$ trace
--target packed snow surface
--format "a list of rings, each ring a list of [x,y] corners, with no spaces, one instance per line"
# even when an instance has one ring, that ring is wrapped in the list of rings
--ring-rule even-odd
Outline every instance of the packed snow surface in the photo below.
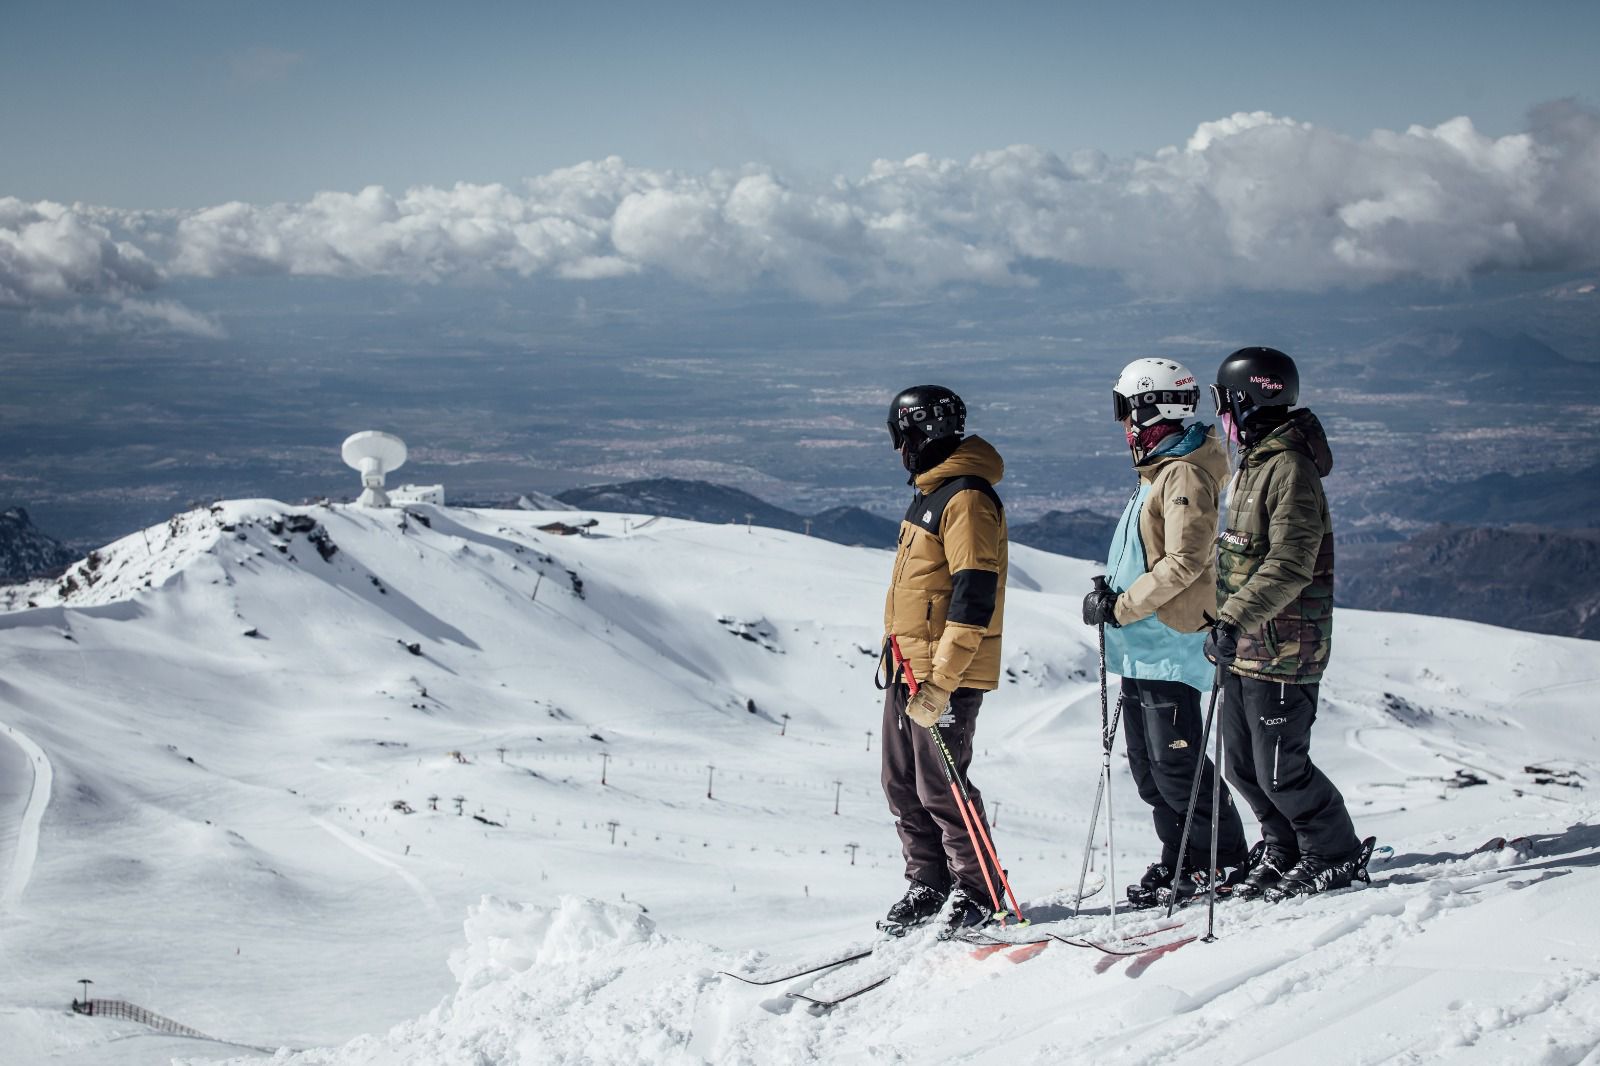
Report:
[[[1070,915],[1097,770],[1100,709],[1093,635],[1076,618],[1095,566],[1014,547],[1006,633],[1007,682],[984,702],[973,774],[995,816],[995,840],[1033,924],[1006,935],[1102,943],[1129,956],[1053,940],[1044,950],[982,952],[923,933],[884,944],[871,925],[903,888],[897,841],[877,784],[882,709],[873,684],[889,555],[769,530],[604,514],[586,537],[539,530],[586,514],[409,507],[381,511],[244,500],[182,515],[95,552],[59,581],[0,591],[0,1060],[97,1064],[262,1059],[303,1064],[786,1063],[1600,1063],[1600,829],[1595,828],[1600,645],[1438,619],[1341,611],[1313,749],[1382,851],[1372,885],[1289,903],[1220,905],[1215,943],[1200,942],[1205,910],[1109,915],[1104,891]],[[1118,889],[1155,857],[1154,837],[1119,752],[1113,785]],[[167,1036],[128,1021],[70,1013],[82,977],[95,998],[126,1000],[238,1046]],[[872,947],[869,958],[764,987],[726,977],[774,978]],[[786,994],[829,998],[885,978],[881,987],[825,1012]],[[1095,878],[1107,872],[1102,822]]]

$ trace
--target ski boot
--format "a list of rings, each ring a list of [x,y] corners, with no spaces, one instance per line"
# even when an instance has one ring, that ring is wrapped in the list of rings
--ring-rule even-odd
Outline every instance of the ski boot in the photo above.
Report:
[[[1278,884],[1284,878],[1284,873],[1297,863],[1298,857],[1292,852],[1280,846],[1261,841],[1253,847],[1245,864],[1243,876],[1228,886],[1228,894],[1233,898],[1247,901],[1261,897],[1268,889]]]
[[[971,892],[964,886],[958,884],[949,896],[949,911],[939,935],[941,939],[951,939],[970,929],[988,924],[1000,916],[990,905],[981,901],[981,897]]]
[[[912,928],[926,923],[938,914],[950,894],[948,890],[937,889],[912,879],[904,896],[890,907],[884,919],[877,923],[877,929],[893,936],[903,936]]]
[[[1192,868],[1173,880],[1172,884],[1157,891],[1157,903],[1164,907],[1171,904],[1176,893],[1177,906],[1182,907],[1193,901],[1206,898],[1211,888],[1212,880],[1216,881],[1217,899],[1226,898],[1228,894],[1227,886],[1231,879],[1238,879],[1240,867],[1236,864],[1228,864],[1215,871],[1208,871],[1202,868]]]
[[[1126,891],[1129,906],[1136,909],[1148,908],[1160,905],[1164,902],[1163,892],[1171,887],[1173,880],[1172,868],[1164,862],[1157,862],[1150,865],[1138,883],[1128,885]]]
[[[1280,881],[1265,890],[1264,897],[1268,902],[1278,902],[1292,897],[1316,894],[1326,891],[1349,887],[1356,878],[1370,885],[1367,867],[1376,839],[1368,836],[1352,853],[1340,859],[1330,860],[1306,854],[1290,869],[1284,873]]]

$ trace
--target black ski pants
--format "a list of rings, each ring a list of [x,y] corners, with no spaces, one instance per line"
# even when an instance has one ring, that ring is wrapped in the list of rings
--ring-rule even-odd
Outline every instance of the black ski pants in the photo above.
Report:
[[[1297,855],[1307,854],[1326,859],[1341,859],[1360,846],[1342,794],[1310,758],[1310,732],[1316,716],[1319,685],[1282,683],[1242,677],[1230,672],[1224,681],[1222,714],[1229,780],[1241,792],[1260,823],[1265,842]]]
[[[969,838],[959,804],[951,792],[942,757],[931,731],[906,717],[907,686],[896,683],[886,690],[883,725],[882,785],[901,841],[906,864],[906,877],[943,891],[957,881],[978,901],[989,901],[979,849],[983,846]],[[945,718],[950,723],[939,728],[964,780],[971,760],[976,720],[984,692],[963,687],[954,692]],[[967,779],[967,792],[988,829],[980,791]]]
[[[1201,871],[1208,865],[1212,814],[1211,801],[1215,767],[1203,749],[1203,717],[1199,692],[1183,682],[1123,678],[1121,689],[1123,730],[1131,771],[1141,797],[1151,808],[1156,834],[1162,845],[1162,863],[1175,870],[1182,831],[1197,765],[1201,768],[1202,777],[1184,865]],[[1218,826],[1218,866],[1241,866],[1248,850],[1240,815],[1229,790],[1222,788],[1222,816]]]

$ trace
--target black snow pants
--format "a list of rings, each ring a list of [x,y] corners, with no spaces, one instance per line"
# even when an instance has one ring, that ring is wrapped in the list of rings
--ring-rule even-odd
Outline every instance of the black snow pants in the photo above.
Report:
[[[1360,846],[1342,794],[1311,760],[1309,740],[1317,709],[1319,684],[1291,684],[1241,677],[1230,672],[1224,681],[1222,719],[1227,756],[1227,778],[1245,798],[1260,823],[1265,842],[1295,854],[1307,854],[1326,859],[1341,859]]]
[[[1203,774],[1184,864],[1192,869],[1204,869],[1209,861],[1214,765],[1202,748],[1203,717],[1199,692],[1183,682],[1123,678],[1121,689],[1123,729],[1131,771],[1141,797],[1151,808],[1156,834],[1162,845],[1161,863],[1176,868],[1182,830],[1197,763]],[[1241,866],[1248,850],[1240,815],[1229,790],[1222,788],[1222,817],[1218,825],[1218,866]]]
[[[975,900],[989,901],[979,851],[982,845],[969,837],[958,805],[943,769],[943,759],[930,730],[908,719],[903,712],[909,699],[906,685],[895,683],[886,690],[883,723],[882,785],[902,843],[907,878],[943,891],[959,882]],[[980,690],[965,688],[954,691],[946,718],[950,724],[939,726],[980,818],[987,824],[981,793],[965,776],[971,760],[976,719],[984,693]]]

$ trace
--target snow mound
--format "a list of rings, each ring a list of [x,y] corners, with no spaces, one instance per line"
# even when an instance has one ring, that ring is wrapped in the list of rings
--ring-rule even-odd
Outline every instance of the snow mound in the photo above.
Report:
[[[714,978],[708,968],[714,952],[707,946],[661,936],[639,909],[568,895],[551,907],[523,905],[489,896],[472,909],[465,923],[467,944],[450,959],[460,989],[448,1000],[416,1022],[399,1025],[383,1037],[363,1037],[337,1049],[281,1054],[273,1061],[307,1066],[356,1066],[360,1064],[451,1066],[481,1066],[485,1063],[697,1063],[704,1060],[688,1051],[696,999]]]
[[[231,501],[176,514],[167,522],[126,536],[72,564],[59,578],[35,581],[5,589],[0,595],[0,610],[12,611],[38,607],[100,607],[133,599],[148,590],[162,588],[179,579],[201,558],[214,554],[225,540],[237,541],[240,556],[295,558],[295,550],[327,560],[338,551],[312,507],[291,508],[272,500]]]

